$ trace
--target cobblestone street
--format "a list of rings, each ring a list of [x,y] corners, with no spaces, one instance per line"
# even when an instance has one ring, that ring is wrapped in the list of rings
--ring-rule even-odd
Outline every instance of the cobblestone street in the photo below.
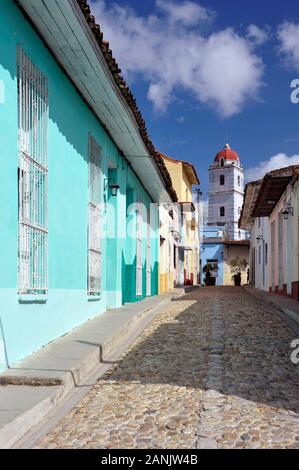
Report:
[[[299,448],[299,376],[290,360],[290,343],[297,336],[269,307],[254,299],[241,288],[204,288],[173,302],[167,311],[155,319],[142,335],[126,353],[120,362],[101,379],[79,405],[61,421],[55,429],[38,443],[37,448],[266,448]]]

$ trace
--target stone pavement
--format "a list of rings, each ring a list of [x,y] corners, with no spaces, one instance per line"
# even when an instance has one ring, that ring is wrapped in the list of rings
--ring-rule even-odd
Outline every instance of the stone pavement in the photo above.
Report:
[[[46,436],[37,443],[36,448],[173,448],[299,448],[299,374],[290,359],[290,343],[297,336],[271,308],[249,295],[243,288],[204,288],[174,302],[150,324],[118,363],[91,390],[81,403],[77,406]]]

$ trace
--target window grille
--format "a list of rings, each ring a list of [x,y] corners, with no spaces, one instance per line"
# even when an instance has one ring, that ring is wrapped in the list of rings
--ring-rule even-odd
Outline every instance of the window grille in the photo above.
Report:
[[[141,203],[139,202],[137,203],[136,220],[136,297],[142,297],[143,290],[142,275],[142,250],[143,246],[142,233],[142,220]]]
[[[48,80],[30,60],[21,47],[18,50],[17,72],[18,94],[18,146],[19,152],[18,175],[19,230],[18,239],[18,282],[20,294],[46,294],[48,290],[48,196],[47,192],[48,188]]]
[[[89,139],[89,198],[88,215],[89,219],[88,224],[88,295],[100,295],[102,286],[101,285],[102,262],[101,239],[101,214],[100,205],[101,201],[102,173],[101,169],[102,153],[102,149],[93,138],[90,134]]]

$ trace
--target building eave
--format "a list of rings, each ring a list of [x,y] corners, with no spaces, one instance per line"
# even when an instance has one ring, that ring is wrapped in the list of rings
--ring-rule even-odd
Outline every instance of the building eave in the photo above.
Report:
[[[266,174],[263,180],[252,212],[252,217],[266,217],[270,216],[286,190],[290,183],[295,183],[299,177],[299,166],[295,166],[292,166],[273,171]]]
[[[239,222],[239,228],[245,230],[249,230],[252,226],[254,221],[254,217],[252,215],[252,211],[255,205],[258,194],[262,184],[262,179],[257,181],[251,182],[246,185],[245,188],[244,200],[240,217]]]
[[[226,240],[222,243],[226,246],[244,246],[249,247],[250,245],[250,241],[248,240]]]
[[[135,98],[122,77],[117,63],[113,56],[108,43],[104,41],[102,32],[91,13],[90,6],[86,0],[66,0],[62,2],[58,0],[14,0],[27,16],[59,64],[88,105],[104,126],[121,153],[129,163],[154,201],[168,203],[177,201],[177,196],[167,169],[162,158],[156,150],[147,133],[145,122],[138,108]]]

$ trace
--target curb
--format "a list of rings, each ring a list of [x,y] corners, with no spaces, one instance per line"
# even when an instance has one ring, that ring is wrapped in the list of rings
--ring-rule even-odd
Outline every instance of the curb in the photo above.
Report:
[[[268,305],[276,310],[276,314],[283,320],[287,323],[290,328],[299,336],[299,317],[297,313],[281,306],[265,296],[261,292],[261,294],[253,288],[244,287],[246,292],[253,297],[258,300],[267,305]]]
[[[38,376],[35,380],[31,377],[2,376],[1,383],[8,387],[14,383],[20,385],[20,393],[26,389],[29,394],[33,392],[32,387],[37,393],[39,390],[47,392],[46,396],[24,412],[11,421],[0,428],[0,449],[7,449],[11,448],[44,419],[56,407],[65,399],[70,392],[82,384],[96,368],[109,362],[109,356],[113,356],[119,351],[124,352],[155,318],[157,316],[162,313],[164,308],[173,301],[186,295],[185,291],[171,294],[157,304],[149,307],[137,313],[130,319],[105,342],[88,355],[72,370],[66,371],[58,378],[57,377],[41,378],[38,384]],[[99,379],[107,370],[107,365],[103,371],[99,371]],[[45,385],[51,385],[46,388]]]

